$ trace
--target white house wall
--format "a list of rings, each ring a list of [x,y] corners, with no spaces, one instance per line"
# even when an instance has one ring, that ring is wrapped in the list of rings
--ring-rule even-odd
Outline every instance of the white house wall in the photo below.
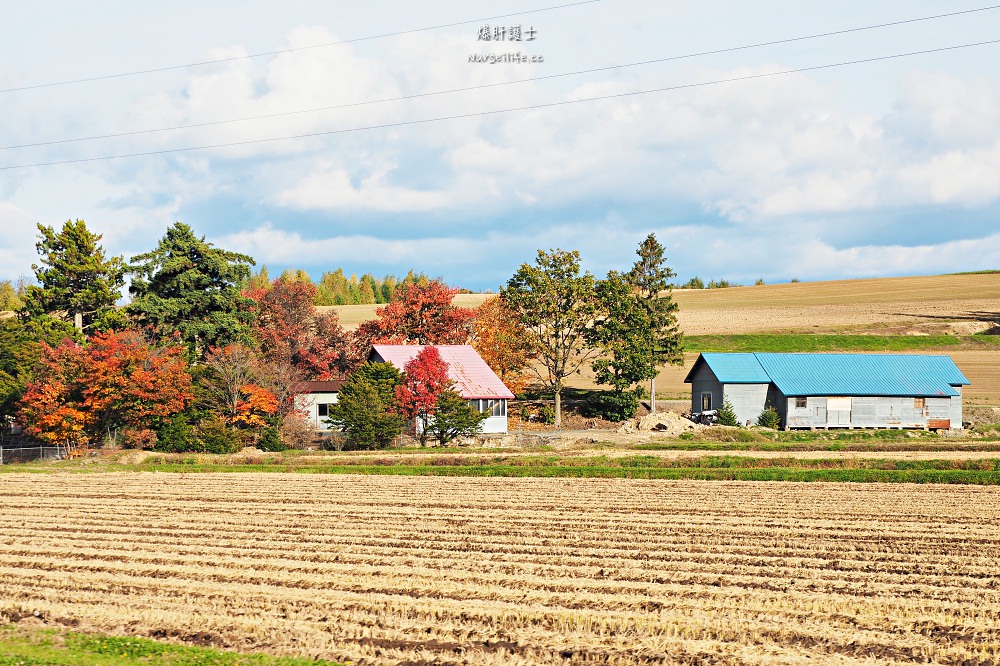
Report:
[[[964,427],[963,420],[963,405],[962,386],[956,386],[952,387],[958,392],[958,395],[950,398],[950,412],[949,417],[953,428],[959,428]]]
[[[506,434],[508,431],[508,421],[506,416],[489,416],[483,423],[482,433],[494,433]]]
[[[317,430],[329,430],[330,426],[325,421],[325,417],[319,415],[319,405],[324,404],[330,405],[338,403],[338,394],[335,392],[321,393],[300,394],[296,395],[294,400],[296,410],[302,413],[307,422]]]

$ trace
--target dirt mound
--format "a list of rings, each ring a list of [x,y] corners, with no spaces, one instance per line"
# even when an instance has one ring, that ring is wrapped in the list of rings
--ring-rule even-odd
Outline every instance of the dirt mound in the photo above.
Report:
[[[656,432],[671,436],[677,436],[685,432],[701,430],[708,427],[694,422],[674,412],[665,411],[644,416],[640,419],[627,421],[617,429],[617,433],[628,434],[639,432]]]
[[[126,465],[138,465],[142,463],[148,458],[157,454],[151,451],[141,450],[132,450],[120,456],[117,462]]]

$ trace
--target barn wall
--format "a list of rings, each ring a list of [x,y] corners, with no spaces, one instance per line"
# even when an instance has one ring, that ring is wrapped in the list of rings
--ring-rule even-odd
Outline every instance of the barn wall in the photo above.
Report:
[[[926,428],[933,421],[949,420],[953,424],[960,423],[960,415],[957,421],[954,416],[954,397],[926,398],[924,409],[917,408],[914,397],[858,396],[846,397],[808,396],[806,408],[796,407],[796,397],[786,397],[775,403],[787,409],[782,423],[791,428],[839,428],[843,427],[862,428]]]
[[[758,417],[763,410],[767,400],[769,384],[725,384],[724,389],[724,398],[729,400],[732,405],[740,424],[746,424],[749,420],[750,424],[756,424]]]
[[[963,405],[962,386],[956,386],[952,387],[958,392],[958,395],[950,398],[950,417],[952,428],[963,428]]]
[[[766,404],[773,405],[778,414],[782,428],[785,426],[788,414],[788,405],[787,400],[773,384],[769,384],[767,392]]]
[[[785,407],[786,415],[783,421],[785,428],[821,428],[826,427],[827,419],[827,398],[822,396],[808,396],[806,407],[796,407],[796,397],[783,397],[780,403]]]
[[[702,406],[701,397],[703,392],[707,392],[712,394],[712,409],[717,409],[723,405],[723,386],[718,380],[707,364],[703,364],[692,377],[692,388],[691,413],[698,413],[702,411]]]

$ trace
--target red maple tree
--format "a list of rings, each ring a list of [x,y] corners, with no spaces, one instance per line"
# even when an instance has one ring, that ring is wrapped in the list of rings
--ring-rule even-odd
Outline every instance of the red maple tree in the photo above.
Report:
[[[434,412],[440,394],[453,384],[448,376],[448,365],[442,358],[437,348],[433,346],[426,346],[412,359],[404,367],[402,382],[396,389],[396,397],[400,412],[410,421],[411,430],[420,436],[422,444],[425,440],[427,423]]]
[[[372,343],[434,345],[439,344],[467,344],[472,334],[472,322],[475,317],[475,309],[454,306],[452,300],[459,290],[447,286],[438,279],[425,285],[413,284],[404,285],[395,290],[391,302],[376,310],[377,318],[363,323],[355,332],[355,347],[365,354]]]
[[[257,313],[256,333],[265,357],[269,360],[294,366],[308,379],[331,379],[344,377],[355,364],[351,351],[349,336],[341,326],[336,312],[320,313],[313,303],[318,288],[310,282],[282,278],[274,281],[268,289],[257,288],[244,293],[255,302]]]

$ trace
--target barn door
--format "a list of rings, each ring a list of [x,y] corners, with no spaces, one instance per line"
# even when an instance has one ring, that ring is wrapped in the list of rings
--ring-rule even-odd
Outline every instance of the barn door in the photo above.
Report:
[[[838,427],[847,426],[851,425],[852,397],[829,397],[827,400],[827,426]]]

